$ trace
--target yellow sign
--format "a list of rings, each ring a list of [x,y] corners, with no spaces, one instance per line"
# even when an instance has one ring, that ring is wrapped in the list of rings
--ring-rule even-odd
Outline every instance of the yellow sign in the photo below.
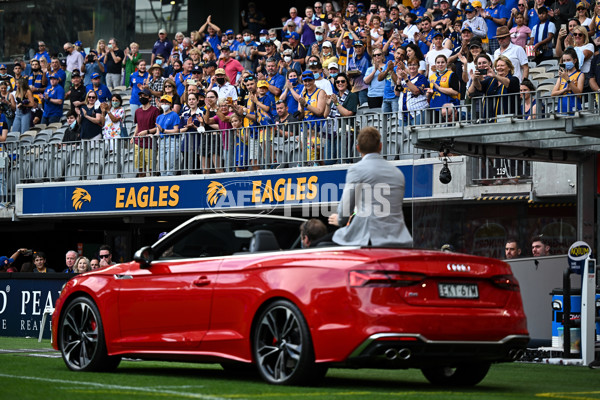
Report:
[[[85,189],[81,188],[77,188],[73,191],[72,198],[72,203],[73,207],[75,210],[79,210],[82,208],[83,202],[87,202],[90,203],[91,201],[91,197],[90,195]]]
[[[156,191],[155,186],[143,186],[138,189],[134,187],[129,188],[116,188],[115,208],[119,209],[128,208],[144,208],[167,207],[174,207],[178,205],[179,201],[179,185],[174,185],[170,186],[158,186]]]
[[[301,200],[310,200],[315,199],[318,193],[318,188],[316,184],[318,180],[318,176],[309,176],[311,177],[282,178],[277,180],[273,183],[270,179],[265,181],[259,180],[252,181],[252,188],[251,203],[277,202]]]

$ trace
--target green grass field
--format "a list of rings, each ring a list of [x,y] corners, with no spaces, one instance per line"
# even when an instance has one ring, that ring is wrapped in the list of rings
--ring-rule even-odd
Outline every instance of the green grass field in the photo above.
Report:
[[[38,400],[43,399],[149,399],[153,398],[182,399],[188,398],[213,400],[226,399],[340,399],[344,400],[409,399],[429,400],[456,399],[522,399],[543,398],[581,400],[600,400],[600,371],[581,367],[517,363],[495,365],[483,382],[473,388],[456,390],[437,388],[429,384],[418,370],[353,370],[331,369],[319,387],[291,387],[273,386],[262,382],[259,378],[239,377],[224,371],[217,365],[187,364],[183,363],[123,361],[115,373],[77,373],[69,371],[57,353],[48,351],[23,351],[7,353],[3,350],[33,349],[51,350],[48,339],[39,344],[36,339],[12,338],[1,337],[0,342],[0,399]]]

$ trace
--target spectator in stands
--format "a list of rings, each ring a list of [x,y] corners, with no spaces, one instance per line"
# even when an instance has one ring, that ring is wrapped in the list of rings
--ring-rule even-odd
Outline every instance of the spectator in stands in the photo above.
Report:
[[[46,75],[48,81],[51,75],[55,75],[58,80],[58,85],[64,88],[66,80],[66,71],[62,70],[60,60],[56,57],[51,58],[50,68],[47,70]]]
[[[160,157],[159,155],[160,168],[161,176],[174,176],[178,158],[178,153],[177,144],[180,142],[176,139],[179,133],[180,119],[177,113],[173,111],[173,100],[172,96],[165,94],[160,98],[160,103],[163,113],[157,117],[156,124],[157,133],[160,137],[159,145]]]
[[[82,82],[82,78],[80,73],[78,70],[74,70],[71,75],[71,88],[65,96],[65,99],[69,99],[70,103],[70,110],[78,113],[78,108],[85,104],[85,100],[86,90]]]
[[[358,95],[358,105],[367,104],[368,100],[367,98],[368,86],[364,81],[367,69],[371,66],[371,57],[366,53],[366,49],[362,40],[358,40],[354,42],[354,55],[348,60],[347,73],[348,77],[351,81],[352,91]]]
[[[511,41],[509,29],[505,26],[502,26],[497,29],[497,40],[499,44],[499,48],[494,53],[494,60],[498,60],[500,56],[505,56],[510,60],[514,70],[513,74],[518,78],[519,82],[524,78],[527,78],[529,73],[528,58],[524,49],[520,46],[513,44]]]
[[[328,232],[326,225],[320,220],[315,218],[311,218],[303,223],[300,227],[300,237],[301,241],[300,243],[302,248],[310,248],[313,243],[319,239],[325,237]]]
[[[368,106],[370,109],[382,107],[383,102],[383,98],[385,85],[385,81],[377,79],[378,77],[384,70],[385,66],[382,49],[376,48],[373,51],[373,65],[366,70],[364,82],[368,85],[367,98]]]
[[[578,55],[575,49],[571,48],[567,48],[560,59],[562,64],[560,67],[557,81],[551,93],[552,96],[560,96],[557,106],[557,113],[571,113],[576,110],[581,110],[582,106],[581,96],[576,95],[583,93],[585,76],[579,69]]]
[[[456,106],[459,105],[460,88],[458,81],[458,76],[453,71],[448,69],[447,58],[444,54],[439,54],[435,60],[435,72],[429,76],[430,87],[427,91],[427,95],[430,100],[430,108],[436,108],[440,109],[443,105],[450,103]]]
[[[321,127],[321,123],[315,121],[324,119],[327,98],[327,94],[321,89],[316,86],[314,74],[309,71],[305,71],[302,75],[302,81],[305,87],[300,97],[296,98],[295,92],[291,92],[299,103],[299,110],[302,114],[303,120],[308,122],[309,131],[306,136],[308,140],[307,143],[303,143],[304,146],[311,144],[316,144],[318,138],[316,136],[320,131]],[[317,153],[311,155],[308,151],[308,159],[314,161],[321,157]]]
[[[334,93],[334,89],[330,81],[324,76],[322,65],[319,60],[316,56],[310,56],[308,59],[307,71],[312,72],[315,79],[315,85],[319,88],[325,91],[326,95],[330,95]]]
[[[515,45],[522,47],[524,49],[528,42],[531,34],[531,30],[525,23],[525,18],[523,14],[519,12],[514,14],[515,24],[510,30],[511,38],[511,42]],[[523,0],[519,0],[520,2],[525,1]]]
[[[433,41],[431,49],[427,53],[425,58],[427,66],[427,73],[429,76],[435,71],[434,67],[436,63],[437,56],[441,54],[445,56],[446,60],[452,55],[452,51],[442,46],[443,40],[443,34],[437,30],[433,35]]]
[[[100,82],[104,84],[105,67],[103,63],[99,60],[98,54],[96,50],[91,50],[89,54],[86,57],[84,66],[80,72],[85,73],[84,78],[84,86],[88,86],[92,84],[92,76],[96,74],[100,77],[101,81]]]
[[[63,136],[62,143],[79,142],[81,139],[81,131],[80,126],[77,122],[77,116],[78,114],[74,111],[69,111],[67,114],[67,127]]]
[[[287,40],[287,44],[292,50],[292,55],[293,61],[297,62],[302,65],[306,64],[305,63],[305,59],[307,52],[306,47],[300,43],[299,38],[299,34],[296,32],[292,32],[284,38]],[[285,47],[286,41],[281,44]]]
[[[273,140],[273,148],[274,158],[279,164],[278,168],[283,168],[288,166],[292,163],[297,163],[300,159],[299,155],[300,141],[300,134],[299,125],[290,126],[290,124],[298,121],[294,115],[289,113],[288,107],[285,101],[280,99],[276,103],[276,108],[277,116],[274,123],[277,125],[276,134]]]
[[[59,122],[62,117],[62,106],[65,99],[65,90],[58,84],[59,78],[55,73],[50,76],[50,86],[47,87],[44,93],[44,113],[42,117],[42,123],[47,125],[55,122]]]
[[[143,177],[152,173],[153,167],[152,149],[153,147],[153,137],[156,133],[156,121],[160,113],[159,109],[151,105],[150,100],[152,94],[149,89],[143,89],[138,96],[142,106],[136,110],[134,117],[135,130],[131,142],[134,143],[134,162],[138,169],[137,177]]]
[[[577,26],[573,28],[572,34],[567,36],[564,41],[567,47],[574,47],[575,51],[576,51],[579,63],[578,67],[582,73],[586,74],[590,71],[591,65],[591,60],[595,50],[594,44],[589,42],[588,32],[586,28],[581,26]],[[556,56],[558,57],[562,56],[563,52],[557,47]],[[559,41],[562,35],[559,32]],[[586,78],[586,87],[588,82]]]
[[[465,13],[466,17],[462,25],[462,29],[467,27],[471,28],[474,37],[482,39],[487,38],[488,28],[487,24],[484,18],[479,15],[477,9],[473,5],[469,3],[463,9]],[[519,0],[524,1],[526,0]]]
[[[46,258],[46,254],[40,251],[36,251],[33,255],[33,260],[35,267],[33,270],[34,273],[47,273]]]
[[[104,124],[104,119],[101,110],[96,106],[97,96],[93,90],[89,90],[86,96],[85,105],[81,106],[78,121],[81,128],[81,139],[88,140],[95,140],[100,139],[102,132],[102,128]]]
[[[72,43],[68,42],[64,44],[64,50],[67,55],[66,59],[67,65],[66,67],[67,71],[71,72],[76,69],[81,70],[84,64],[84,59],[81,53],[75,49],[75,47]]]
[[[96,94],[98,103],[107,102],[111,97],[111,93],[107,86],[101,83],[101,76],[97,73],[92,73],[91,78],[92,83],[86,86],[86,91],[92,91]]]
[[[556,33],[556,28],[553,22],[548,20],[548,12],[546,7],[542,6],[537,9],[538,23],[533,26],[530,39],[528,44],[534,46],[533,49],[535,53],[535,59],[536,63],[553,58],[552,44]],[[520,2],[525,0],[519,0]]]
[[[548,241],[542,234],[534,236],[531,240],[532,252],[532,256],[535,257],[547,256],[550,255],[550,246]]]
[[[334,53],[332,45],[330,41],[325,41],[322,46],[320,53],[318,52],[313,52],[310,56],[320,56],[321,64],[323,68],[327,68],[332,62],[337,64],[338,58]]]
[[[363,157],[360,162],[351,166],[348,170],[344,190],[336,214],[332,214],[329,218],[329,223],[336,226],[342,226],[333,234],[333,242],[342,245],[388,246],[412,246],[413,241],[404,221],[402,206],[404,197],[405,179],[401,171],[397,168],[383,159],[380,153],[382,148],[381,135],[373,126],[361,129],[357,139],[357,148]],[[385,192],[375,192],[384,188]]]
[[[138,69],[138,64],[142,58],[141,54],[139,52],[139,44],[135,42],[131,42],[129,47],[124,49],[125,63],[124,61],[125,67],[125,84],[126,88],[131,87],[130,76]]]
[[[152,106],[156,106],[156,99],[161,97],[163,93],[164,88],[164,84],[166,80],[163,76],[164,71],[160,64],[154,64],[149,70],[150,75],[149,80],[142,90],[147,89],[149,90],[151,94],[150,103]],[[133,112],[131,113],[134,115],[136,114]],[[139,98],[139,92],[138,94],[138,100]]]
[[[16,257],[18,257],[20,249],[16,251],[10,258],[5,256],[1,256],[0,259],[0,273],[11,273],[18,272],[18,270],[15,266],[11,265],[13,264]]]
[[[95,270],[100,268],[99,259],[95,258],[92,258],[90,261],[90,266],[91,270]]]
[[[206,20],[204,24],[198,29],[198,34],[200,34],[204,41],[209,43],[214,51],[217,58],[219,58],[220,53],[221,33],[221,29],[217,25],[212,22],[212,17],[213,16],[209,15]]]
[[[305,86],[300,83],[298,77],[298,73],[294,70],[288,70],[287,77],[284,89],[279,99],[286,102],[288,112],[293,115],[297,114],[299,110],[298,106],[298,102],[295,97],[291,93],[293,90],[299,98]]]
[[[172,52],[173,46],[170,40],[168,39],[166,29],[160,29],[158,33],[158,39],[153,46],[151,60],[150,64],[154,64],[154,63],[158,55],[164,60],[168,60]]]
[[[565,48],[569,47],[569,44],[566,43],[567,38],[571,38],[572,35],[576,27],[580,26],[579,20],[574,18],[569,20],[567,25],[562,25],[559,32],[558,31],[558,36],[556,42],[555,53],[556,57],[560,57]],[[573,42],[570,39],[569,41],[572,45]]]
[[[11,129],[14,119],[14,112],[11,105],[11,100],[12,96],[8,89],[8,84],[4,81],[0,83],[0,112],[5,116],[6,120],[5,128]]]
[[[521,253],[521,249],[516,238],[509,238],[506,240],[505,249],[505,259],[515,259],[520,257]]]
[[[410,125],[419,125],[424,119],[423,110],[427,109],[429,105],[426,94],[429,83],[426,77],[419,73],[419,60],[413,57],[409,59],[408,63],[406,68],[401,68],[398,73],[400,84],[395,88],[399,92],[399,110],[403,112],[402,117],[402,123]]]
[[[489,59],[487,55],[483,54],[477,58],[477,69],[472,77],[473,84],[469,91],[471,97],[478,97],[483,96],[482,105],[484,116],[488,122],[494,122],[496,115],[511,114],[516,114],[520,109],[519,98],[517,94],[520,93],[520,85],[518,79],[513,74],[514,68],[508,58],[504,56],[500,56],[494,63],[494,69],[491,68]],[[486,73],[482,73],[485,69]]]
[[[84,273],[92,270],[91,266],[90,261],[87,257],[81,256],[79,257],[78,257],[75,263],[76,268],[75,271],[77,273]]]
[[[139,93],[143,88],[147,87],[150,78],[149,74],[146,70],[146,61],[142,59],[138,63],[138,67],[137,71],[133,72],[129,78],[130,83],[132,87],[130,102],[130,109],[132,114],[135,114],[135,111],[142,105],[139,101]]]
[[[167,79],[164,83],[163,88],[163,95],[171,96],[172,102],[172,109],[175,113],[179,114],[181,110],[181,102],[180,97],[176,90],[176,86],[175,81],[171,79]],[[159,100],[159,106],[160,104],[160,98]]]
[[[591,62],[591,66],[589,76],[589,84],[591,91],[600,92],[600,53],[594,56]]]
[[[589,4],[584,0],[577,2],[576,11],[576,17],[579,21],[581,26],[585,27],[590,33],[590,37],[593,32],[591,28],[592,19],[589,17],[588,10]]]
[[[46,75],[42,72],[41,67],[39,60],[30,60],[31,74],[28,80],[28,84],[34,96],[41,100],[44,92],[47,85],[47,80]]]
[[[50,63],[51,59],[49,54],[46,48],[45,42],[41,41],[38,41],[38,52],[34,55],[34,59],[39,60],[43,58],[49,63]]]
[[[14,123],[11,130],[23,133],[29,130],[31,122],[31,109],[34,105],[34,100],[32,92],[26,80],[23,78],[16,82],[16,89],[11,98],[11,106],[15,114]]]
[[[220,60],[218,65],[220,69],[224,69],[229,81],[233,85],[237,85],[239,78],[244,70],[244,68],[239,61],[231,57],[231,52],[229,46],[221,46],[221,55]]]
[[[576,1],[568,0],[556,0],[550,8],[549,13],[550,17],[554,17],[554,22],[559,26],[566,25],[571,18],[575,17],[576,11]]]
[[[537,118],[538,109],[534,95],[535,87],[531,81],[527,78],[524,78],[520,85],[521,97],[521,110],[520,115],[522,115],[524,120],[531,120]]]
[[[385,81],[382,110],[383,113],[396,112],[398,111],[398,97],[395,93],[395,87],[398,82],[396,72],[400,65],[404,66],[403,58],[404,50],[403,48],[397,48],[394,54],[394,61],[388,61],[385,69],[378,75],[377,79],[380,81]],[[382,54],[386,54],[384,50]]]
[[[192,75],[193,63],[190,59],[186,59],[183,63],[182,70],[175,75],[173,79],[176,85],[176,91],[179,96],[182,96],[185,91],[185,88],[187,84],[189,79],[192,79]]]
[[[331,95],[327,96],[324,115],[327,119],[327,140],[325,144],[325,152],[326,164],[333,164],[341,154],[338,154],[338,142],[339,138],[337,132],[341,125],[337,122],[340,117],[351,117],[356,115],[359,99],[357,93],[352,91],[352,85],[346,73],[339,73],[334,81],[337,90]],[[346,147],[346,143],[343,143],[342,146]]]
[[[181,115],[180,124],[180,132],[185,134],[181,147],[182,155],[185,161],[185,165],[190,169],[196,169],[199,164],[197,158],[197,153],[200,153],[200,160],[204,153],[200,147],[201,139],[201,133],[204,132],[205,127],[202,110],[198,107],[199,95],[195,93],[187,93],[187,106]],[[202,170],[206,174],[210,172]]]
[[[102,135],[109,145],[108,148],[113,151],[114,148],[114,139],[122,137],[124,132],[124,126],[123,119],[125,115],[125,112],[122,106],[122,99],[120,94],[113,94],[111,100],[111,104],[102,103],[100,107],[103,116],[104,122],[102,130]]]
[[[491,0],[491,4],[485,9],[484,17],[488,28],[487,32],[487,36],[489,40],[489,49],[490,53],[494,53],[499,48],[499,44],[498,40],[501,36],[497,36],[497,29],[501,27],[505,27],[510,17],[510,10],[505,7],[499,0]]]
[[[31,110],[31,126],[34,126],[40,123],[41,123],[43,115],[43,110],[38,99],[34,95],[33,99],[34,101],[34,105]]]
[[[115,263],[113,260],[113,255],[111,246],[107,245],[102,245],[99,247],[99,251],[100,267],[106,267],[104,266],[114,265]]]
[[[215,90],[218,94],[217,99],[230,99],[237,102],[238,97],[236,87],[231,84],[225,70],[222,68],[220,68],[215,71],[215,79],[211,79],[211,84],[209,85],[208,90]]]
[[[590,32],[590,36],[598,37],[600,33],[600,2],[596,2],[594,8],[593,15],[592,13],[591,20],[592,20],[589,26]]]

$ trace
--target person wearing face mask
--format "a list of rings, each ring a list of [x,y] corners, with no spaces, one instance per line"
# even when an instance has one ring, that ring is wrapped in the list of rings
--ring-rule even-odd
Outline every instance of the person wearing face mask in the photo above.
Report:
[[[561,63],[563,64],[559,70],[557,81],[552,91],[551,96],[561,96],[557,105],[557,112],[562,113],[571,113],[575,110],[581,110],[582,106],[581,96],[575,96],[575,94],[582,94],[584,87],[585,75],[579,69],[579,64],[577,52],[572,48],[566,49],[561,58]]]
[[[293,60],[293,53],[292,49],[285,49],[282,53],[283,56],[281,61],[279,63],[279,75],[286,76],[288,72],[292,70],[296,71],[299,76],[302,72],[302,65],[298,62]]]
[[[167,79],[163,77],[163,68],[158,64],[154,64],[149,70],[150,77],[146,84],[144,84],[142,89],[148,89],[152,95],[149,103],[153,106],[156,106],[156,99],[163,95],[162,94],[164,87],[164,83]],[[135,112],[132,111],[132,114],[135,115]],[[139,94],[138,96],[138,102],[139,100]],[[139,104],[142,105],[141,101]]]
[[[72,72],[76,69],[81,70],[84,64],[84,59],[80,52],[76,51],[75,47],[72,43],[68,42],[63,45],[64,50],[67,55],[66,59],[67,65],[67,71]]]
[[[334,55],[333,45],[328,41],[327,41],[323,43],[323,44],[320,57],[322,67],[325,69],[332,63],[336,63],[336,65],[338,61],[338,57]],[[314,54],[317,55],[319,54]]]
[[[77,114],[73,111],[69,111],[67,114],[67,128],[65,131],[63,138],[62,143],[77,142],[81,141],[80,132],[80,127],[77,121]]]
[[[233,101],[237,101],[238,97],[236,88],[229,82],[225,70],[222,68],[220,68],[215,71],[215,79],[212,80],[208,90],[215,90],[218,94],[218,99],[229,99],[229,98]]]
[[[305,18],[301,20],[298,26],[298,31],[301,35],[301,43],[308,48],[316,41],[316,28],[320,28],[323,26],[323,22],[315,15],[314,10],[310,5],[305,8]]]
[[[298,103],[294,95],[291,94],[291,90],[296,93],[296,97],[300,97],[302,92],[304,89],[304,85],[299,82],[298,75],[299,75],[296,70],[288,70],[287,77],[284,89],[279,99],[286,102],[287,108],[289,113],[293,115],[298,113],[299,110]]]
[[[71,88],[65,96],[65,98],[69,98],[70,102],[71,111],[76,111],[76,107],[77,108],[85,104],[85,100],[86,90],[82,82],[81,74],[78,70],[74,70],[71,75]]]
[[[162,113],[156,120],[156,125],[157,133],[160,137],[159,146],[159,169],[162,176],[173,176],[175,175],[178,158],[178,147],[179,141],[177,137],[180,131],[180,117],[172,109],[172,97],[168,95],[163,95],[160,100],[160,104]]]
[[[132,73],[129,79],[132,89],[130,103],[130,109],[132,114],[135,114],[135,111],[142,105],[139,101],[138,95],[141,90],[148,85],[149,78],[149,74],[146,70],[146,60],[141,59],[138,64],[138,70]]]
[[[308,64],[308,71],[313,73],[313,76],[315,80],[315,85],[322,90],[329,96],[334,93],[333,87],[329,80],[324,77],[322,64],[319,59],[315,56],[310,56]]]
[[[151,105],[150,100],[152,94],[149,89],[144,89],[137,95],[142,106],[135,111],[134,118],[135,130],[131,141],[134,145],[134,162],[138,169],[138,177],[144,177],[148,174],[152,173],[153,162],[152,157],[152,146],[153,136],[156,132],[156,121],[160,114],[160,110],[154,106]]]
[[[334,92],[336,90],[335,85],[335,79],[339,74],[339,66],[337,63],[333,62],[327,66],[328,74],[328,79],[334,88]]]
[[[245,29],[242,34],[243,39],[243,43],[240,44],[237,51],[237,59],[245,70],[250,70],[252,67],[252,63],[253,53],[252,49],[257,47],[256,43],[252,42],[252,33],[249,29]]]
[[[279,52],[281,49],[281,43],[278,39],[277,32],[275,29],[269,29],[269,41],[274,44],[276,52]]]
[[[153,46],[151,60],[150,64],[154,64],[156,57],[160,55],[164,61],[165,60],[168,59],[173,50],[173,46],[172,41],[168,39],[166,29],[160,29],[158,33],[159,38],[158,39]]]
[[[103,103],[101,105],[101,109],[104,120],[104,125],[102,130],[102,134],[104,138],[109,144],[111,151],[114,147],[114,139],[122,136],[124,132],[123,127],[124,110],[122,106],[122,97],[118,94],[113,94],[111,100],[111,104]]]
[[[236,85],[238,78],[244,70],[244,69],[240,62],[230,56],[231,52],[229,46],[221,46],[221,55],[220,60],[218,65],[220,69],[224,69],[229,81]]]

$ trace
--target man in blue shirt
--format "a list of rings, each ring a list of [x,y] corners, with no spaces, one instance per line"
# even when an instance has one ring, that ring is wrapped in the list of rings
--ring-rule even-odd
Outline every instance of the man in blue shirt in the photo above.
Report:
[[[277,101],[283,90],[285,83],[285,78],[277,72],[278,70],[278,61],[274,58],[268,58],[266,62],[266,67],[267,75],[266,79],[269,84],[268,90],[274,95]]]
[[[59,84],[59,77],[55,74],[49,75],[50,86],[44,91],[44,110],[42,118],[42,124],[48,124],[56,122],[60,122],[62,115],[64,97],[65,93],[63,88]]]
[[[144,89],[144,85],[147,85],[149,80],[149,75],[146,69],[146,62],[143,58],[138,63],[138,70],[132,73],[130,77],[130,81],[132,89],[131,95],[130,102],[131,115],[135,115],[135,111],[141,106],[141,102],[139,100],[139,92]]]
[[[61,67],[60,61],[58,58],[54,57],[51,59],[50,66],[50,70],[46,73],[48,81],[50,76],[50,75],[54,74],[59,80],[58,84],[59,84],[63,89],[66,81],[66,73]]]
[[[46,45],[43,41],[39,41],[38,44],[38,52],[34,55],[33,59],[40,60],[41,58],[45,58],[48,63],[51,63],[51,59],[46,49]]]
[[[92,83],[86,86],[86,92],[89,92],[91,90],[95,92],[98,98],[97,102],[101,103],[106,102],[112,97],[111,93],[107,86],[101,83],[100,75],[97,73],[93,73],[91,77]]]
[[[198,31],[198,35],[204,35],[205,41],[209,42],[214,51],[217,58],[218,59],[220,55],[221,34],[221,29],[211,21],[211,15],[209,15],[206,20],[206,21]],[[207,31],[207,33],[204,32]]]
[[[186,80],[191,79],[192,77],[193,61],[190,59],[186,59],[183,64],[182,71],[177,73],[174,78],[177,88],[177,92],[180,97],[184,94],[186,86],[185,84]]]
[[[506,25],[507,22],[510,17],[510,10],[506,9],[503,5],[499,3],[499,0],[491,0],[489,7],[485,9],[484,18],[488,27],[487,37],[489,38],[489,53],[492,54],[499,48],[499,43],[496,37],[496,32],[498,27]]]
[[[427,9],[421,5],[423,1],[419,0],[411,0],[413,8],[412,11],[417,17],[423,17]]]
[[[158,34],[159,38],[155,43],[153,47],[152,52],[151,60],[150,64],[153,65],[156,58],[158,56],[162,57],[163,60],[168,60],[171,53],[173,49],[173,46],[171,42],[167,37],[167,33],[165,29],[160,29]]]
[[[354,55],[348,60],[347,76],[353,79],[352,86],[352,92],[358,93],[359,105],[368,102],[367,91],[368,93],[368,85],[363,81],[367,70],[371,65],[371,59],[365,50],[365,46],[361,40],[354,41]]]

